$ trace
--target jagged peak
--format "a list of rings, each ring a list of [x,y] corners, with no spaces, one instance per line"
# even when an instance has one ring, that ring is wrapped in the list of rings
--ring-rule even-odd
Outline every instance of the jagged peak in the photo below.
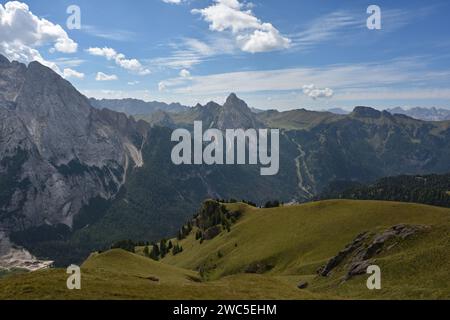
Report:
[[[243,100],[239,99],[237,95],[234,93],[232,93],[227,97],[225,105],[226,104],[234,104],[238,102],[238,103],[240,102],[244,102]]]
[[[226,109],[233,108],[245,110],[246,108],[250,113],[251,111],[249,107],[245,101],[239,98],[238,97],[235,93],[231,93],[228,97],[224,105],[222,106]]]

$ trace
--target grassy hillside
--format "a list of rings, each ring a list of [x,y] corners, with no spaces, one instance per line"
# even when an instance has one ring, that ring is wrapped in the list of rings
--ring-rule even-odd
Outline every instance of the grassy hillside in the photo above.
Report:
[[[195,230],[185,239],[180,242],[185,251],[175,256],[169,255],[161,261],[157,262],[145,257],[119,250],[92,255],[82,266],[82,290],[73,293],[65,289],[66,274],[61,269],[8,277],[0,281],[0,298],[70,298],[171,299],[334,299],[342,298],[385,299],[450,299],[450,277],[448,273],[450,262],[450,209],[403,203],[368,201],[345,201],[341,200],[311,203],[297,206],[268,209],[256,209],[243,204],[233,204],[227,205],[230,210],[239,210],[243,212],[242,218],[227,232],[202,243],[195,239]],[[419,226],[421,231],[395,243],[390,243],[374,257],[374,262],[382,269],[382,291],[369,291],[366,287],[367,274],[356,276],[347,281],[343,281],[347,266],[345,261],[333,270],[327,277],[319,276],[316,271],[342,250],[364,231],[373,236],[400,224]],[[308,289],[301,290],[297,288],[298,281],[308,281]]]
[[[182,269],[158,262],[121,250],[113,250],[100,254],[93,254],[82,266],[82,286],[81,290],[70,291],[66,289],[66,282],[67,276],[64,270],[60,269],[49,270],[12,277],[8,277],[0,283],[0,299],[162,299],[262,299],[266,298],[275,299],[309,299],[318,298],[322,296],[307,292],[300,292],[288,284],[280,280],[261,276],[244,276],[238,275],[207,283],[202,282],[196,272]]]
[[[229,233],[225,233],[211,241],[201,244],[192,236],[181,242],[185,252],[178,255],[165,258],[164,262],[188,269],[205,268],[207,279],[217,279],[227,275],[243,272],[252,263],[261,262],[274,267],[265,275],[292,277],[294,286],[296,279],[314,279],[311,290],[327,294],[366,298],[375,297],[418,297],[422,296],[450,298],[448,267],[450,263],[450,210],[428,206],[390,202],[364,201],[324,201],[297,206],[268,209],[257,209],[244,206],[245,216]],[[365,285],[366,277],[356,278],[342,285],[330,286],[339,283],[343,273],[339,272],[326,279],[316,278],[316,270],[346,246],[359,234],[366,231],[375,232],[386,229],[399,224],[423,225],[431,227],[429,231],[411,239],[407,239],[404,243],[381,255],[377,261],[382,269],[385,287],[390,289],[376,293],[368,291]]]

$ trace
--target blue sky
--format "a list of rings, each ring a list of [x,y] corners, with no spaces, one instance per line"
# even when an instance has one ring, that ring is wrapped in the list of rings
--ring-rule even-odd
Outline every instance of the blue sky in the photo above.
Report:
[[[250,1],[226,0],[111,0],[81,1],[30,0],[19,2],[0,1],[0,52],[23,62],[38,60],[48,65],[64,76],[86,95],[101,98],[122,98],[129,97],[193,105],[213,100],[221,103],[230,92],[235,92],[253,107],[284,110],[297,108],[320,109],[339,107],[350,109],[357,105],[368,105],[379,109],[399,106],[450,107],[450,37],[449,1],[313,0],[254,0]],[[368,5],[377,4],[381,10],[381,30],[369,30],[366,25]],[[81,11],[81,30],[70,30],[67,26],[67,7],[77,5]]]

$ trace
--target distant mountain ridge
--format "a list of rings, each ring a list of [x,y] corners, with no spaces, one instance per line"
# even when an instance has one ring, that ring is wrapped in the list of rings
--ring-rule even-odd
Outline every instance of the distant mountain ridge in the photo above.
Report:
[[[399,107],[395,108],[386,110],[393,114],[403,114],[416,119],[428,121],[443,121],[450,120],[450,109],[439,109],[434,107],[430,108],[425,108],[417,107],[409,109],[406,109]]]
[[[171,112],[181,112],[185,111],[189,108],[178,103],[165,104],[167,103],[154,101],[150,102],[146,102],[142,100],[134,99],[104,99],[98,100],[94,98],[90,98],[89,100],[91,104],[94,108],[101,109],[105,108],[113,111],[125,113],[129,115],[149,115],[154,113],[158,111]]]
[[[236,94],[232,93],[229,96],[223,106],[220,105],[214,102],[210,102],[204,106],[199,104],[193,108],[189,109],[186,111],[168,115],[174,123],[188,127],[192,125],[194,121],[202,121],[204,127],[212,127],[224,130],[238,128],[244,129],[264,127],[264,123],[259,120],[257,114],[253,113],[247,104],[242,100],[238,98]]]
[[[341,108],[333,108],[325,110],[326,112],[330,112],[336,114],[345,115],[350,113],[350,112]]]

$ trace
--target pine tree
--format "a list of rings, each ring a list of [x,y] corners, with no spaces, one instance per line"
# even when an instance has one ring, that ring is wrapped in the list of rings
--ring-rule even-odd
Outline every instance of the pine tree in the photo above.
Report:
[[[167,242],[164,238],[162,241],[161,239],[160,246],[160,253],[162,258],[164,258],[166,255],[168,251],[167,248]]]
[[[150,253],[148,245],[146,245],[143,251],[144,255],[147,257],[149,257]]]
[[[151,258],[156,261],[158,261],[160,256],[160,252],[159,248],[157,244],[153,244],[153,246],[152,250],[150,254],[150,258]]]

